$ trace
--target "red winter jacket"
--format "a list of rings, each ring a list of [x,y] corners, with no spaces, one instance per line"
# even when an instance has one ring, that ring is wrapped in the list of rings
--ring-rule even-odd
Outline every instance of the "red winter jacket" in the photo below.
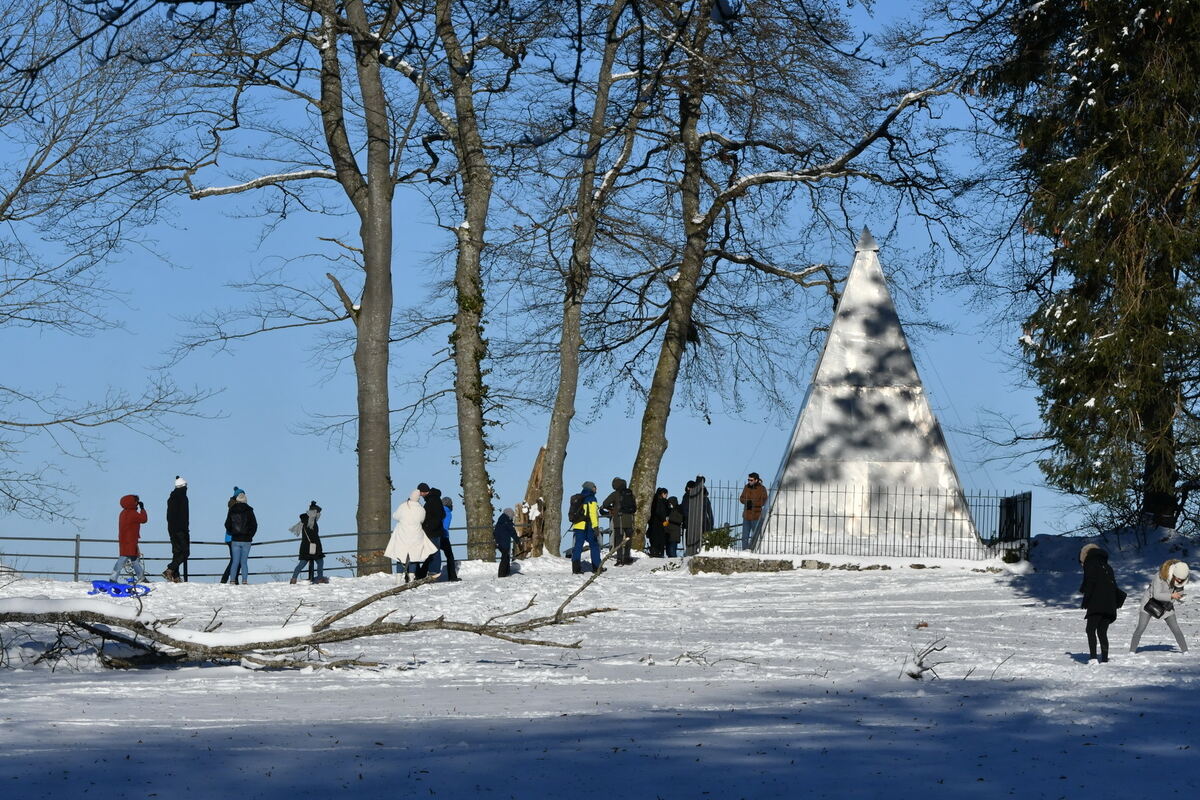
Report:
[[[138,544],[140,533],[140,526],[149,520],[144,509],[139,511],[137,507],[138,497],[131,494],[121,497],[120,502],[122,509],[119,518],[119,556],[125,556],[136,557],[139,552]]]

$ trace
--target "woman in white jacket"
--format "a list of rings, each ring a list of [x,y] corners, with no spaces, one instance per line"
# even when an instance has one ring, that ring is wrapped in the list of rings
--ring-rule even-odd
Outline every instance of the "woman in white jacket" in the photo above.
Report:
[[[419,490],[414,490],[406,501],[400,504],[392,516],[396,523],[384,552],[387,557],[403,564],[404,582],[409,582],[410,564],[420,565],[431,555],[439,550],[428,538],[421,527],[426,513],[420,502],[421,496]],[[400,582],[398,573],[395,581]]]
[[[1140,612],[1137,626],[1133,634],[1130,646],[1130,653],[1136,653],[1142,635],[1152,617],[1144,608],[1145,604],[1152,599],[1166,605],[1166,610],[1161,617],[1171,631],[1175,638],[1180,651],[1186,653],[1188,646],[1176,618],[1174,602],[1183,598],[1184,588],[1189,576],[1189,566],[1180,560],[1170,559],[1162,564],[1160,568],[1152,578],[1142,597],[1143,608]]]

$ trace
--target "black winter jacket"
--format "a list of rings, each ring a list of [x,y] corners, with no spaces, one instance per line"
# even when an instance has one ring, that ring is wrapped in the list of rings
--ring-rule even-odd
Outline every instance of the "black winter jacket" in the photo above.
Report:
[[[187,495],[187,486],[173,489],[168,498],[166,516],[167,529],[169,533],[189,533],[189,503]]]
[[[230,535],[232,540],[247,542],[252,540],[257,530],[257,522],[253,508],[246,503],[235,503],[229,508],[225,522],[225,531]]]
[[[1119,589],[1116,583],[1114,574],[1108,561],[1108,555],[1103,549],[1093,549],[1087,554],[1083,567],[1084,577],[1079,591],[1083,594],[1081,607],[1087,610],[1087,616],[1097,615],[1108,617],[1111,621],[1116,619]]]
[[[424,499],[425,518],[422,522],[422,528],[428,538],[437,543],[443,533],[444,528],[445,510],[442,501],[442,494],[438,488],[430,488]]]

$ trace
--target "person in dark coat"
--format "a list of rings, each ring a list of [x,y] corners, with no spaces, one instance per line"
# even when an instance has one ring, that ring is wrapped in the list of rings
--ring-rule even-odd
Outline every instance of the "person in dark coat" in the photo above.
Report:
[[[421,524],[422,529],[429,540],[438,551],[431,555],[422,564],[417,567],[415,577],[419,580],[432,573],[440,573],[442,552],[440,548],[441,540],[444,530],[445,508],[442,502],[442,494],[439,488],[429,488],[422,492],[424,502],[425,516]]]
[[[678,552],[677,548],[681,541],[685,519],[683,510],[676,497],[672,496],[667,499],[668,508],[665,545],[667,558],[676,558]]]
[[[248,560],[253,538],[257,530],[257,522],[253,508],[247,502],[247,497],[244,491],[235,496],[233,504],[229,507],[225,523],[225,529],[230,538],[231,556],[229,575],[231,582],[236,586],[239,582],[239,572],[242,584],[248,584]]]
[[[323,547],[320,539],[318,521],[322,510],[314,499],[305,513],[299,515],[299,523],[291,529],[300,539],[298,559],[289,583],[295,584],[302,569],[307,566],[311,571],[314,564],[316,573],[311,583],[322,584],[330,582],[323,575],[324,556]]]
[[[661,558],[665,555],[667,535],[668,517],[670,509],[668,501],[668,490],[661,487],[657,489],[651,505],[646,538],[649,550],[648,555],[653,558]]]
[[[703,548],[703,534],[713,529],[713,514],[704,476],[698,475],[694,481],[689,481],[685,489],[682,504],[684,508],[685,524],[685,555],[694,555]]]
[[[519,539],[514,523],[515,511],[511,508],[505,508],[498,518],[493,530],[493,534],[496,546],[501,555],[498,573],[498,577],[502,578],[507,577],[511,574],[511,556],[513,545],[518,544]]]
[[[1109,644],[1107,634],[1108,627],[1116,620],[1117,610],[1124,602],[1125,594],[1118,588],[1113,571],[1110,566],[1107,552],[1094,543],[1083,546],[1079,557],[1083,570],[1083,579],[1080,590],[1083,596],[1081,607],[1086,609],[1086,634],[1088,639],[1090,659],[1098,659],[1099,663],[1108,662]],[[1097,642],[1101,651],[1097,656]]]
[[[119,503],[122,509],[119,515],[118,527],[119,556],[110,576],[110,582],[117,582],[121,572],[127,564],[132,564],[135,575],[135,582],[141,582],[145,580],[139,545],[140,527],[148,521],[143,503],[137,495],[130,494],[121,497]]]
[[[170,582],[181,582],[181,568],[190,556],[190,538],[189,534],[190,522],[186,480],[176,475],[174,487],[167,500],[166,521],[172,552],[172,559],[161,575]]]
[[[624,479],[617,477],[611,481],[613,490],[599,507],[600,514],[610,518],[612,530],[611,548],[616,554],[615,565],[620,566],[632,564],[631,550],[634,518],[637,508],[637,503],[634,495]]]

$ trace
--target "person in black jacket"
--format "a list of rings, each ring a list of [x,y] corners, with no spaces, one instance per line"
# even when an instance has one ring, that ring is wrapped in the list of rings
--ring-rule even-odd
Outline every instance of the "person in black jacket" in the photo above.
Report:
[[[187,494],[187,481],[180,476],[176,476],[173,490],[170,494],[167,501],[166,522],[172,550],[172,559],[162,574],[165,579],[172,582],[181,582],[180,571],[190,555],[189,516],[189,504]]]
[[[233,504],[229,507],[225,523],[225,529],[230,538],[231,556],[229,575],[231,582],[236,586],[239,582],[239,571],[242,577],[242,584],[248,584],[248,559],[252,541],[257,529],[257,521],[252,507],[248,505],[245,492],[240,492],[234,498]]]
[[[1117,586],[1114,574],[1109,563],[1107,552],[1095,544],[1088,544],[1081,549],[1080,560],[1083,570],[1083,581],[1079,590],[1083,596],[1081,607],[1086,609],[1086,634],[1088,639],[1090,658],[1101,663],[1108,661],[1109,644],[1107,634],[1108,627],[1115,621],[1117,609],[1123,604],[1126,595]],[[1097,657],[1097,641],[1101,651]]]
[[[637,508],[635,496],[624,479],[617,477],[612,479],[612,491],[600,506],[599,511],[601,515],[610,517],[612,532],[611,549],[617,553],[615,564],[621,566],[632,564],[631,549],[634,518]]]
[[[670,507],[668,500],[668,489],[659,487],[656,492],[651,504],[647,533],[647,539],[649,551],[648,556],[655,558],[664,558],[666,549],[668,518]]]
[[[498,573],[498,578],[508,577],[511,573],[511,554],[513,545],[520,541],[514,523],[515,511],[511,508],[505,508],[497,520],[493,532],[496,547],[500,551],[501,557]]]
[[[422,530],[433,545],[438,550],[427,558],[425,562],[416,568],[416,579],[422,579],[432,573],[440,573],[442,568],[441,562],[442,552],[440,548],[444,528],[445,510],[440,489],[434,488],[420,489],[426,484],[421,484],[417,489],[422,492],[424,502],[425,516],[422,522]]]
[[[320,539],[318,522],[322,508],[313,500],[306,512],[299,515],[299,522],[291,530],[300,537],[299,558],[290,580],[290,584],[296,584],[301,571],[308,566],[311,582],[315,584],[322,584],[330,582],[323,575],[324,556],[323,547]],[[315,578],[312,571],[314,564],[316,571]]]

